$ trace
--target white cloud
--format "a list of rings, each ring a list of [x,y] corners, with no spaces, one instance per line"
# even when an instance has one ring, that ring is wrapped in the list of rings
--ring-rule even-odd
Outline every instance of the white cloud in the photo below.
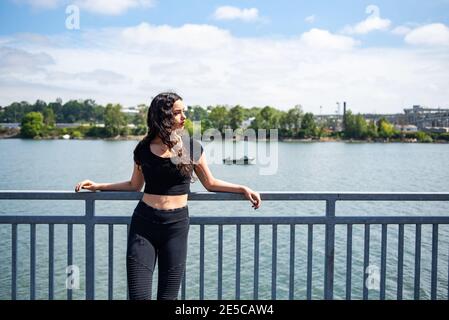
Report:
[[[243,9],[231,6],[223,6],[216,9],[214,13],[214,19],[219,20],[241,20],[247,22],[253,22],[259,20],[259,13],[257,8]]]
[[[383,31],[388,30],[391,24],[391,20],[380,18],[380,11],[378,7],[374,5],[370,5],[366,7],[366,13],[371,14],[369,17],[353,26],[347,26],[343,28],[342,33],[349,34],[366,34],[373,31],[378,30]]]
[[[132,46],[146,46],[150,49],[161,46],[186,49],[191,48],[210,50],[215,48],[224,50],[224,47],[230,43],[232,37],[228,31],[211,25],[206,25],[186,24],[178,28],[176,28],[166,25],[157,26],[146,23],[142,23],[134,27],[130,27],[123,29],[120,33],[120,38],[125,43]]]
[[[314,23],[316,18],[315,15],[309,15],[311,16],[307,16],[304,21],[308,23]]]
[[[409,33],[412,29],[410,27],[404,26],[397,26],[391,31],[393,34],[400,35],[405,35]]]
[[[63,1],[64,0],[14,0],[14,2],[21,4],[27,4],[36,9],[53,9],[60,5]]]
[[[28,73],[35,72],[41,70],[46,66],[54,64],[54,60],[52,58],[49,54],[40,52],[38,53],[31,53],[24,50],[10,47],[0,47],[0,71],[7,73],[19,74],[24,73]]]
[[[129,9],[140,7],[150,7],[154,4],[152,0],[78,0],[74,2],[81,7],[79,8],[95,13],[99,14],[112,15],[117,15],[121,14],[125,12]]]
[[[322,105],[324,113],[335,112],[335,101],[348,101],[348,107],[355,112],[401,112],[405,108],[417,103],[432,106],[447,106],[449,95],[447,88],[449,81],[449,51],[430,48],[422,49],[418,47],[392,48],[362,48],[350,37],[333,34],[326,30],[313,29],[297,37],[285,38],[237,38],[226,30],[208,25],[186,25],[178,27],[141,24],[131,28],[122,29],[82,30],[77,39],[72,39],[73,33],[47,36],[49,41],[26,42],[13,35],[0,39],[3,47],[0,51],[0,105],[4,106],[14,101],[43,99],[50,102],[59,97],[63,99],[91,98],[102,104],[111,102],[132,105],[145,102],[160,91],[170,89],[177,90],[189,105],[241,104],[248,107],[270,105],[283,110],[302,103],[304,110],[319,113]]]
[[[318,29],[314,28],[309,31],[302,34],[300,38],[307,46],[317,49],[321,49],[346,50],[351,49],[359,43],[353,39],[349,37],[340,35],[335,35],[326,30]]]
[[[441,23],[435,23],[422,26],[414,29],[407,34],[404,39],[407,43],[415,45],[438,46],[449,46],[449,28],[445,25]]]
[[[68,0],[13,0],[17,3],[27,4],[34,8],[39,9],[52,9],[57,7],[61,5],[66,5],[73,4],[79,6],[81,10],[85,10],[89,12],[97,14],[110,15],[119,15],[125,13],[127,10],[135,8],[146,8],[150,7],[154,5],[154,0],[76,0],[72,1]]]
[[[97,84],[102,86],[107,85],[120,83],[124,83],[126,79],[124,75],[114,72],[107,70],[99,69],[95,69],[94,71],[88,72],[71,73],[56,71],[58,72],[52,72],[47,74],[47,79],[53,81],[57,80],[62,81],[78,80],[87,82],[88,83],[96,82]]]

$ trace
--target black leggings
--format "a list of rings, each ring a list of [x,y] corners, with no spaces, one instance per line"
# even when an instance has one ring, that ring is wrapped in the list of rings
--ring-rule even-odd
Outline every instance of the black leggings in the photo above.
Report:
[[[153,208],[141,200],[134,211],[128,236],[127,255],[127,270],[129,297],[132,300],[148,300],[152,298],[152,278],[156,263],[158,259],[158,285],[157,300],[176,300],[184,272],[187,252],[187,245],[189,226],[189,219],[188,206],[167,210]]]

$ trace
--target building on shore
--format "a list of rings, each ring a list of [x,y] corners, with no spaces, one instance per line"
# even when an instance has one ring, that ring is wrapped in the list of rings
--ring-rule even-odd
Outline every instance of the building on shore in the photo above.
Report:
[[[394,124],[394,129],[403,132],[417,132],[418,130],[417,126],[413,125],[402,125],[396,124],[395,126]]]
[[[433,128],[438,127],[449,128],[449,109],[439,108],[427,108],[423,106],[419,105],[414,105],[413,107],[408,109],[404,109],[404,113],[408,124],[412,124],[417,126],[419,130],[424,130],[424,128],[432,127]]]

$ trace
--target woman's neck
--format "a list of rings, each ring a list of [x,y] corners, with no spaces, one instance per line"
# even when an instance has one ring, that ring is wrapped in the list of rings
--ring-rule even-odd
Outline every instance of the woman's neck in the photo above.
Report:
[[[162,141],[162,139],[158,136],[157,136],[150,142],[153,144],[163,144]]]

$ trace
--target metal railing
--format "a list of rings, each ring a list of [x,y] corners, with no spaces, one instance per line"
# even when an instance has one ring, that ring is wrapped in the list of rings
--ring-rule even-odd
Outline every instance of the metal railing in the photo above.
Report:
[[[387,234],[387,225],[398,225],[397,299],[403,299],[404,225],[415,225],[414,299],[420,299],[420,285],[422,225],[432,225],[431,269],[430,298],[437,299],[438,237],[439,225],[449,224],[449,214],[444,216],[336,216],[336,201],[449,201],[449,193],[399,193],[329,192],[325,193],[311,192],[260,192],[263,201],[322,201],[326,203],[324,216],[192,216],[190,220],[191,225],[200,225],[200,243],[199,298],[204,300],[205,246],[205,225],[218,225],[218,287],[217,298],[221,300],[223,289],[223,225],[236,225],[236,257],[235,298],[240,300],[241,288],[241,225],[254,225],[254,279],[253,298],[258,299],[260,232],[260,225],[272,225],[272,247],[271,298],[276,300],[277,256],[277,225],[290,225],[289,270],[289,298],[294,300],[295,280],[295,225],[308,225],[307,280],[307,299],[312,299],[312,250],[314,225],[325,225],[324,256],[324,299],[334,299],[335,225],[346,225],[346,299],[351,299],[353,234],[353,225],[364,225],[364,244],[363,263],[365,271],[369,264],[370,232],[370,225],[381,225],[380,299],[385,299],[386,284]],[[113,299],[113,249],[114,225],[129,225],[131,216],[96,216],[95,211],[95,200],[140,200],[143,193],[133,192],[85,192],[79,193],[60,191],[0,191],[0,200],[85,200],[85,216],[77,216],[63,215],[51,216],[0,215],[0,224],[11,224],[12,253],[11,298],[17,299],[17,225],[30,224],[30,299],[36,299],[36,224],[49,224],[49,266],[48,299],[54,299],[54,224],[64,224],[68,225],[68,263],[72,261],[73,247],[73,224],[85,225],[85,239],[86,299],[95,299],[95,226],[103,224],[108,226],[108,298]],[[245,200],[242,194],[198,192],[189,194],[189,201],[238,201]],[[363,299],[368,299],[368,288],[363,286]],[[185,298],[185,276],[181,290],[182,298]]]

